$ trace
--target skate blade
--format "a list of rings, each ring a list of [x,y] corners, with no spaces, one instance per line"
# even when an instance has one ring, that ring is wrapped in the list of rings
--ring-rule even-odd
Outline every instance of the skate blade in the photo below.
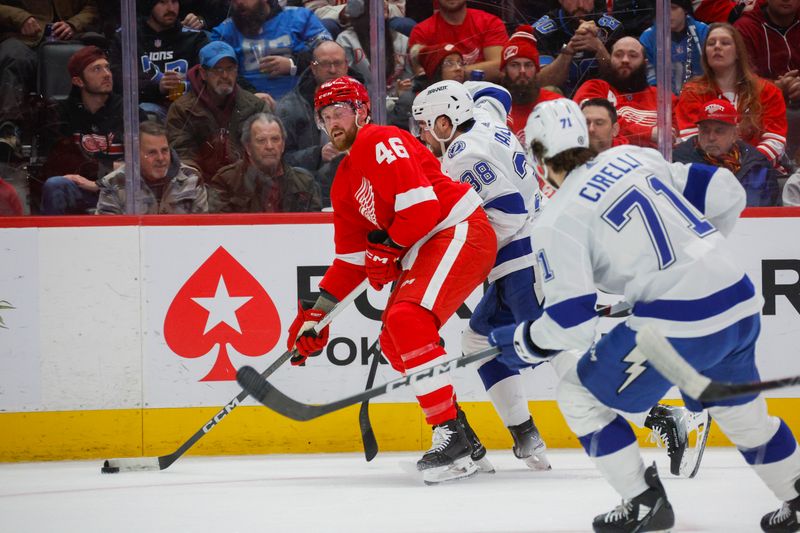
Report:
[[[497,472],[494,467],[485,455],[484,457],[474,462],[477,467],[479,472],[487,474],[493,474]]]
[[[700,413],[692,413],[692,420],[690,421],[689,434],[696,430],[697,434],[695,444],[692,448],[688,448],[681,461],[679,472],[682,477],[693,478],[698,472],[712,424],[712,419],[707,410]]]
[[[531,470],[540,471],[544,471],[551,470],[552,466],[547,458],[544,454],[535,454],[523,459],[525,463]]]
[[[470,457],[464,457],[454,461],[451,465],[427,469],[422,471],[423,482],[427,485],[436,485],[442,483],[455,481],[468,478],[478,473],[478,466],[474,463]]]

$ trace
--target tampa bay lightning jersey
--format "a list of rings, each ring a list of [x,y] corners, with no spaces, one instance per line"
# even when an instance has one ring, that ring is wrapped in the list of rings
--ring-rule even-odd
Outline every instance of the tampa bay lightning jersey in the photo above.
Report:
[[[537,182],[522,147],[516,137],[505,124],[494,120],[487,110],[476,107],[474,111],[475,124],[469,131],[458,136],[450,145],[442,160],[442,170],[454,180],[470,184],[483,200],[483,206],[496,233],[498,244],[498,250],[495,264],[489,275],[490,282],[517,270],[532,266],[535,262],[531,241],[531,226],[534,214],[539,205],[539,192]]]
[[[735,176],[726,169],[697,164],[668,164],[656,150],[625,145],[610,149],[571,172],[536,221],[533,234],[546,303],[544,315],[531,326],[532,340],[541,348],[587,350],[595,339],[597,289],[622,296],[634,307],[627,325],[636,331],[646,324],[653,324],[662,334],[672,337],[698,337],[718,331],[745,317],[758,313],[762,304],[751,282],[728,247],[725,237],[732,229],[745,205],[745,193]]]

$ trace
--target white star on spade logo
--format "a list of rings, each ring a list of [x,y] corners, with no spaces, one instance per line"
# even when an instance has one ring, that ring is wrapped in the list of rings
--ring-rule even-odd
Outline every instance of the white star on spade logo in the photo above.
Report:
[[[195,302],[202,307],[209,311],[209,315],[205,327],[203,334],[204,335],[221,323],[225,323],[239,333],[242,333],[235,312],[253,298],[247,296],[235,297],[229,295],[223,276],[220,276],[214,297],[196,297],[190,298]]]

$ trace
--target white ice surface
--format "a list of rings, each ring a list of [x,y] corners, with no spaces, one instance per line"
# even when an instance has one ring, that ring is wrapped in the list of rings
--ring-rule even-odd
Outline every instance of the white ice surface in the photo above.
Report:
[[[236,457],[183,458],[164,471],[100,474],[101,461],[0,464],[0,533],[57,532],[62,533],[187,532],[231,533],[314,532],[450,532],[457,533],[566,532],[591,531],[591,519],[619,504],[618,498],[580,450],[550,450],[552,472],[531,472],[508,451],[490,450],[489,455],[498,471],[495,475],[482,474],[467,480],[429,487],[403,472],[398,462],[417,460],[419,453],[382,453],[371,463],[365,463],[361,454],[280,455]],[[735,450],[724,449],[708,449],[698,476],[692,480],[673,478],[669,473],[664,451],[645,450],[645,460],[656,462],[678,518],[674,532],[755,532],[761,516],[780,505]]]

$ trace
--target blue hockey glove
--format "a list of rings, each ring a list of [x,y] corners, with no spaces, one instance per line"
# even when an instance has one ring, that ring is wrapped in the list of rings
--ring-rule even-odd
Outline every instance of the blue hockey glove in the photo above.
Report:
[[[545,350],[535,345],[530,337],[530,327],[533,321],[526,321],[516,325],[504,326],[492,330],[488,337],[488,342],[502,351],[498,356],[498,360],[513,371],[537,365],[548,360],[559,352],[558,350]]]

